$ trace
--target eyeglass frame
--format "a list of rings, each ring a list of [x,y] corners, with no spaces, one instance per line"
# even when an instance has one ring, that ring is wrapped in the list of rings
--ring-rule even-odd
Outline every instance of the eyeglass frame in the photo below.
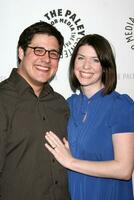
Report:
[[[59,51],[58,53],[58,51],[53,49],[54,50],[48,50],[43,47],[38,47],[26,46],[29,48],[33,49],[34,54],[37,56],[44,56],[48,51],[48,54],[49,58],[54,59],[59,59],[61,55]],[[45,51],[44,52],[42,55],[36,53],[36,50],[37,48]],[[57,58],[55,57],[56,58],[52,57],[51,57],[50,53],[53,52],[57,53],[58,58],[57,56]]]

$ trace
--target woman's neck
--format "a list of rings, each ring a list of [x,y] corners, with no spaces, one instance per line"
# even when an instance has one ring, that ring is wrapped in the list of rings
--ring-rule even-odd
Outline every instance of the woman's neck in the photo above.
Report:
[[[89,98],[93,96],[93,95],[105,87],[104,86],[102,83],[101,85],[96,87],[95,86],[91,87],[93,86],[82,86],[81,89],[82,93]]]

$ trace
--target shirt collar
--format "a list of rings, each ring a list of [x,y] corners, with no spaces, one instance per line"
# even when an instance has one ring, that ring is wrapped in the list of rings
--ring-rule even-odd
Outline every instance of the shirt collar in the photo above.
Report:
[[[81,92],[80,94],[82,98],[86,101],[90,101],[96,99],[100,97],[101,97],[105,96],[103,94],[103,88],[101,89],[94,94],[93,96],[89,97],[88,97]]]

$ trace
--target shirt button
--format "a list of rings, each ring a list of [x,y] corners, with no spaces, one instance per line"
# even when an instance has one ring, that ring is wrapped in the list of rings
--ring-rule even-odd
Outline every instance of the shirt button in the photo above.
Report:
[[[44,115],[42,119],[45,120],[46,118]]]
[[[53,183],[58,184],[58,181],[57,180]]]
[[[53,164],[55,161],[55,159],[52,159]]]

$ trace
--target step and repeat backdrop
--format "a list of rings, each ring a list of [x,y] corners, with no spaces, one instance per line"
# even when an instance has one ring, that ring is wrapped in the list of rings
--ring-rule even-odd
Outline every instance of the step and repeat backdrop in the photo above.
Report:
[[[117,91],[129,94],[134,100],[134,0],[129,0],[125,1],[119,0],[85,0],[81,1],[77,0],[48,0],[11,0],[0,0],[0,15],[1,26],[0,35],[0,81],[1,81],[8,77],[12,68],[17,66],[16,57],[16,49],[19,36],[26,27],[41,20],[50,23],[58,28],[64,36],[65,42],[62,57],[60,61],[57,74],[51,83],[54,89],[60,93],[66,98],[71,95],[72,91],[70,89],[68,78],[68,67],[73,48],[80,38],[86,34],[93,33],[101,34],[109,40],[113,48],[115,54],[117,65],[118,78]]]

